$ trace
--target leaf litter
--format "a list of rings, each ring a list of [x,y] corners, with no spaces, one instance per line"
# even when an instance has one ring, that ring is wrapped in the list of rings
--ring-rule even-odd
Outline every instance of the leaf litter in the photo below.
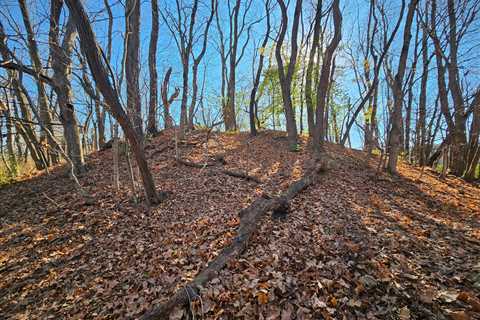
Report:
[[[275,194],[301,175],[309,154],[305,140],[299,153],[289,153],[281,132],[266,132],[253,139],[246,134],[215,134],[206,146],[204,132],[198,131],[188,135],[188,143],[180,144],[179,149],[183,158],[200,163],[217,154],[224,156],[226,169],[241,170],[261,178],[262,185],[207,170],[188,167],[175,163],[173,132],[165,132],[150,141],[146,149],[157,186],[170,195],[162,205],[149,209],[140,201],[136,201],[129,187],[127,166],[121,164],[122,188],[116,192],[112,187],[111,150],[95,153],[89,159],[90,172],[80,178],[81,185],[95,197],[95,205],[84,203],[67,177],[65,168],[59,167],[50,176],[39,175],[0,190],[0,249],[0,308],[4,317],[14,319],[83,318],[136,318],[156,304],[161,303],[190,280],[231,241],[239,221],[237,212],[262,194]],[[241,259],[231,262],[216,278],[203,288],[200,300],[193,300],[187,311],[177,307],[169,316],[173,319],[187,318],[191,312],[204,319],[480,319],[480,188],[451,176],[440,180],[435,172],[401,164],[399,177],[393,177],[376,172],[378,158],[367,158],[363,152],[327,145],[327,151],[335,165],[319,181],[294,199],[288,215],[283,219],[265,218]]]

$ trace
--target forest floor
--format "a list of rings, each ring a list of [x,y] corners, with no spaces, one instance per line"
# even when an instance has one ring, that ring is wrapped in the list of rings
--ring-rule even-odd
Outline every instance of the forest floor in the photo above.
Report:
[[[163,302],[190,280],[231,241],[239,222],[238,212],[263,193],[276,194],[301,176],[309,155],[304,140],[300,153],[287,152],[287,143],[281,132],[266,132],[253,139],[246,134],[214,134],[207,145],[209,154],[224,154],[225,168],[245,170],[261,179],[262,184],[229,176],[209,168],[195,168],[176,163],[172,132],[163,132],[145,147],[158,188],[168,192],[168,200],[150,209],[141,201],[135,201],[128,178],[127,166],[122,160],[121,190],[115,191],[112,185],[112,150],[95,153],[88,157],[89,172],[80,178],[81,185],[95,198],[95,203],[86,203],[77,192],[64,167],[58,167],[49,175],[41,174],[0,189],[0,318],[23,319],[48,319],[135,318],[153,306]],[[397,178],[377,171],[378,157],[367,158],[364,152],[328,145],[326,150],[334,165],[317,182],[295,198],[285,219],[265,217],[241,258],[228,264],[220,275],[203,288],[200,301],[192,301],[191,310],[195,310],[198,319],[455,319],[480,319],[480,187],[451,176],[439,180],[437,173],[426,169],[423,174],[417,169],[401,162]],[[200,162],[205,159],[205,133],[200,131],[190,134],[187,143],[178,145],[182,158]],[[178,307],[171,315],[170,319],[181,319],[184,311]]]

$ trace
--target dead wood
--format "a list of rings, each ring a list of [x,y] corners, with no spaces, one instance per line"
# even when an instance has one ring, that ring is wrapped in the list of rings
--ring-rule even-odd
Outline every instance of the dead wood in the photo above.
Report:
[[[208,264],[206,268],[199,273],[191,282],[182,287],[165,303],[153,308],[142,316],[141,319],[165,319],[174,307],[188,305],[189,301],[199,296],[200,290],[203,287],[211,280],[218,276],[219,272],[232,260],[238,258],[246,248],[249,240],[257,229],[259,222],[267,212],[274,211],[288,203],[298,194],[309,186],[314,183],[318,174],[325,171],[325,167],[324,162],[319,162],[313,167],[307,170],[305,174],[301,179],[290,185],[286,191],[275,197],[270,198],[262,197],[257,199],[250,205],[239,212],[240,220],[240,224],[237,230],[237,236],[232,240],[231,244],[223,249],[217,257]]]
[[[223,169],[219,171],[222,173],[230,176],[244,179],[248,181],[253,181],[259,184],[263,182],[258,177],[250,175],[245,172],[233,170],[232,170]]]
[[[180,158],[176,158],[176,160],[177,162],[186,166],[197,168],[201,168],[200,169],[207,167],[210,167],[215,165],[215,163],[197,163],[186,160]]]
[[[248,181],[252,181],[258,183],[263,183],[258,177],[250,175],[248,173],[237,170],[220,169],[216,170],[211,168],[211,173],[214,174],[218,172],[227,175],[238,178],[244,179]],[[202,169],[208,167],[212,167],[216,165],[216,162],[199,163],[193,162],[179,158],[175,158],[177,162],[186,166]],[[215,157],[215,161],[222,163],[220,164],[225,164],[225,161],[221,161],[224,159]]]
[[[153,151],[150,156],[153,156],[151,157],[158,155],[156,154],[160,154],[169,149],[174,148],[174,146],[169,144],[166,145],[158,149]]]

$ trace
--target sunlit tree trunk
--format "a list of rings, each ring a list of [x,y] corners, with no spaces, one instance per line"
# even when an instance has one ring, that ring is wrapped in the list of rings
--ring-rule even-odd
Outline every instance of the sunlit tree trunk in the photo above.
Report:
[[[141,4],[140,0],[126,0],[125,10],[126,20],[126,40],[125,73],[127,96],[127,111],[139,138],[143,139],[143,133],[142,116],[141,103],[139,87],[140,65],[139,57],[140,45],[140,10]]]
[[[71,56],[76,35],[75,25],[73,19],[69,16],[63,41],[61,47],[59,41],[59,22],[62,5],[62,0],[51,0],[50,25],[49,36],[51,63],[54,74],[53,78],[54,86],[60,109],[60,119],[63,126],[64,136],[67,147],[67,154],[72,162],[74,169],[77,173],[83,173],[86,169],[80,137],[79,130],[79,125],[76,117],[72,99],[72,92],[70,80],[71,68]]]
[[[291,47],[290,58],[287,67],[286,74],[282,54],[282,48],[288,26],[288,13],[286,5],[283,0],[277,0],[281,10],[282,17],[280,31],[275,50],[275,56],[277,61],[280,84],[286,121],[287,135],[290,149],[293,151],[297,149],[297,131],[294,108],[292,101],[292,95],[291,88],[293,73],[296,65],[298,45],[297,43],[298,29],[302,6],[302,0],[296,0],[291,36]]]
[[[48,141],[49,146],[51,150],[48,153],[48,159],[47,163],[52,162],[53,164],[58,162],[58,154],[51,149],[56,149],[56,143],[44,130],[48,130],[53,133],[53,128],[51,124],[51,116],[48,104],[44,83],[41,81],[36,81],[37,92],[41,130],[40,128],[41,137],[40,138],[42,142]],[[28,8],[25,0],[18,0],[27,34],[27,38],[28,50],[34,71],[38,74],[42,73],[42,65],[34,32],[32,27]]]
[[[86,13],[81,2],[74,0],[65,0],[68,6],[71,14],[75,21],[80,40],[81,49],[87,60],[96,83],[110,109],[111,114],[118,122],[122,128],[128,141],[132,149],[141,175],[147,202],[151,204],[155,204],[162,200],[156,190],[154,180],[149,169],[140,137],[132,125],[121,105],[118,94],[111,85],[106,68],[101,57],[98,47],[96,39]]]
[[[399,60],[397,72],[394,79],[393,86],[393,99],[394,97],[393,109],[391,115],[391,128],[389,133],[388,150],[389,156],[387,165],[387,169],[391,174],[396,174],[398,158],[401,146],[401,136],[402,132],[401,129],[402,117],[403,95],[403,85],[407,59],[411,38],[411,31],[415,10],[419,0],[412,0],[409,5],[404,28],[403,44]]]
[[[327,47],[324,56],[319,80],[317,86],[316,106],[315,115],[315,124],[313,138],[313,144],[314,148],[317,152],[321,152],[322,145],[325,139],[325,129],[326,107],[328,92],[332,78],[332,69],[333,67],[332,62],[334,58],[334,54],[341,40],[342,24],[342,13],[341,15],[339,0],[334,0],[332,6],[334,25],[334,35],[331,41]]]

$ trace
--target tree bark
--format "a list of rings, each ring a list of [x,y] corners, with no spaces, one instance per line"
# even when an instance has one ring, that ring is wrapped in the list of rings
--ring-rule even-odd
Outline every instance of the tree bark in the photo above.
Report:
[[[477,168],[479,164],[480,156],[480,143],[479,145],[480,137],[480,89],[478,89],[472,102],[473,112],[473,117],[471,123],[470,130],[470,134],[468,146],[466,162],[467,164],[467,169],[465,175],[465,179],[470,180],[474,180]]]
[[[63,41],[61,47],[59,41],[59,22],[62,6],[62,0],[52,0],[51,3],[49,36],[51,63],[54,74],[53,79],[55,84],[54,89],[56,93],[60,109],[60,119],[63,126],[64,136],[67,148],[67,154],[74,166],[73,170],[77,173],[82,173],[86,171],[84,156],[80,140],[79,127],[76,117],[72,99],[72,92],[70,80],[71,68],[71,56],[76,35],[75,25],[73,19],[69,16]]]
[[[158,132],[157,121],[158,88],[157,79],[158,78],[157,71],[156,59],[158,38],[159,24],[158,17],[158,4],[157,0],[151,0],[152,24],[150,41],[149,48],[149,54],[148,58],[149,64],[149,71],[150,77],[149,82],[150,96],[148,116],[147,132],[150,134],[154,134]]]
[[[405,133],[404,142],[404,149],[407,155],[409,160],[411,155],[410,141],[411,129],[411,124],[413,101],[413,87],[415,82],[416,72],[418,60],[418,39],[419,35],[420,27],[419,19],[417,19],[417,23],[414,44],[413,59],[408,79],[407,94],[407,102],[405,110],[405,126],[404,135]]]
[[[250,96],[249,105],[249,117],[250,133],[253,137],[257,135],[256,120],[256,106],[258,102],[257,96],[258,87],[260,83],[260,80],[262,73],[264,63],[265,53],[264,51],[267,45],[269,38],[271,29],[270,16],[270,9],[269,7],[270,1],[268,0],[265,3],[266,25],[266,32],[264,38],[262,42],[261,47],[259,54],[259,63],[256,72]]]
[[[74,0],[65,0],[72,16],[76,24],[80,40],[81,49],[86,57],[93,77],[106,102],[110,107],[110,111],[112,115],[118,122],[122,128],[130,144],[137,162],[142,179],[147,201],[150,204],[155,204],[162,200],[156,190],[154,181],[148,166],[140,138],[131,123],[122,107],[117,94],[110,83],[106,68],[102,61],[95,36],[85,11],[81,2]]]
[[[179,94],[179,89],[175,87],[175,92],[169,97],[168,98],[169,82],[172,70],[171,66],[167,71],[164,78],[161,89],[161,94],[163,106],[164,116],[164,125],[165,129],[173,128],[173,121],[172,117],[170,113],[170,106],[172,102],[176,99]]]
[[[282,0],[277,0],[281,10],[282,17],[279,36],[278,35],[277,44],[275,50],[275,56],[277,61],[280,84],[286,121],[287,134],[290,150],[294,152],[297,148],[297,139],[298,139],[294,108],[291,93],[291,87],[292,79],[296,64],[298,47],[297,40],[299,23],[302,6],[302,0],[296,0],[291,37],[291,49],[290,58],[287,66],[287,70],[286,74],[282,56],[282,48],[288,26],[288,13],[286,3]]]
[[[397,73],[396,73],[393,84],[393,93],[394,103],[391,118],[391,128],[389,134],[389,140],[388,147],[389,156],[387,166],[387,170],[392,174],[397,174],[397,165],[400,147],[402,115],[403,95],[403,84],[410,42],[412,37],[411,30],[415,9],[418,3],[418,0],[411,0],[409,5],[405,23],[404,32],[403,43],[398,65]]]
[[[200,53],[195,57],[192,49],[193,62],[192,67],[192,94],[191,101],[188,112],[188,129],[193,131],[194,127],[194,120],[196,109],[197,100],[198,92],[198,68],[206,52],[209,29],[218,6],[217,0],[211,0],[211,8],[210,15],[206,23],[203,35],[203,39],[202,46]]]
[[[342,17],[339,4],[340,0],[334,0],[332,6],[334,25],[334,35],[325,52],[319,80],[317,86],[316,104],[315,123],[313,138],[314,151],[320,152],[325,138],[325,130],[326,128],[325,121],[326,113],[325,115],[328,91],[330,85],[332,72],[332,61],[334,57],[334,54],[341,40]]]
[[[428,32],[427,28],[428,24],[428,0],[425,3],[425,18],[426,22],[422,29],[422,72],[420,88],[420,92],[418,108],[418,117],[416,129],[416,136],[417,134],[416,144],[417,156],[420,166],[424,166],[426,162],[427,156],[425,147],[426,143],[426,108],[427,86],[429,70],[429,64],[430,60],[428,57]]]
[[[458,176],[462,176],[465,172],[467,163],[466,162],[467,139],[466,132],[466,120],[463,116],[465,109],[463,95],[460,83],[458,64],[457,60],[458,50],[457,28],[456,23],[455,4],[453,0],[447,0],[449,28],[449,46],[450,50],[449,61],[447,64],[448,74],[448,83],[453,102],[455,112],[454,117],[455,124],[452,151],[451,165],[452,173]]]
[[[53,129],[51,125],[51,114],[48,105],[44,83],[41,81],[36,81],[40,120],[39,121],[44,129],[40,129],[40,139],[43,144],[46,140],[50,146],[50,147],[55,148],[56,144],[45,131],[46,129],[53,133]],[[33,30],[28,9],[25,0],[18,0],[27,34],[27,39],[29,55],[31,60],[33,69],[37,75],[42,74],[42,65],[39,54],[38,47]],[[51,151],[47,152],[48,156],[47,163],[50,164],[50,160],[52,164],[57,163],[59,159],[57,153]]]
[[[140,0],[126,0],[125,10],[126,22],[126,45],[125,72],[127,96],[127,111],[139,138],[143,140],[143,132],[141,102],[139,88],[140,64],[139,58],[140,44]]]
[[[305,100],[307,108],[307,120],[309,136],[313,137],[314,130],[315,124],[315,107],[313,101],[313,95],[312,86],[313,74],[315,62],[316,51],[319,50],[319,42],[321,25],[322,9],[322,5],[323,1],[317,1],[317,4],[315,14],[314,32],[313,35],[312,47],[309,54],[309,59],[307,67],[306,77],[305,82]]]
[[[236,130],[237,128],[235,107],[236,83],[236,73],[238,42],[239,35],[238,24],[238,19],[240,10],[241,2],[240,0],[236,0],[235,5],[233,9],[233,20],[230,21],[231,27],[231,31],[232,35],[229,40],[230,40],[230,44],[229,69],[229,76],[227,82],[227,96],[224,114],[224,122],[226,131]]]

